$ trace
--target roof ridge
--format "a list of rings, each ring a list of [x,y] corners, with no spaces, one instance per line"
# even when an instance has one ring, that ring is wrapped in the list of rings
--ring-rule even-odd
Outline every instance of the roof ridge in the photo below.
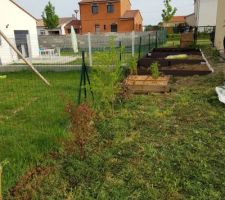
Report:
[[[37,18],[32,15],[26,10],[22,7],[16,2],[13,0],[8,0],[15,5],[27,14],[31,17],[37,21]]]

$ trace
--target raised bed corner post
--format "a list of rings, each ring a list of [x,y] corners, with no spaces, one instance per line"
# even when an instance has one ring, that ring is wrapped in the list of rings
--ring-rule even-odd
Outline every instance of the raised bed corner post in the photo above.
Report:
[[[91,92],[92,98],[94,101],[94,96],[93,92],[91,88],[91,84],[90,79],[88,73],[87,67],[85,63],[85,51],[82,51],[82,65],[80,77],[80,83],[79,87],[78,100],[78,104],[79,106],[81,102],[82,90],[83,88],[84,92],[85,101],[87,98],[87,83],[85,82],[88,82]]]
[[[139,48],[139,60],[141,57],[141,53],[142,41],[142,37],[140,37]]]
[[[156,31],[155,44],[155,48],[158,48],[158,31]]]

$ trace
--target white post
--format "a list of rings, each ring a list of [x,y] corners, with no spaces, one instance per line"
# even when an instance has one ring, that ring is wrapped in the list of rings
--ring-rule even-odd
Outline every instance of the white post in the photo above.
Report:
[[[136,56],[135,55],[135,33],[136,32],[132,31],[132,57]]]
[[[88,39],[89,53],[89,63],[91,67],[93,63],[92,60],[92,53],[91,40],[91,34],[89,31],[88,35]]]
[[[28,54],[29,54],[28,56],[31,60],[33,56],[32,57],[32,53],[31,40],[29,34],[26,35],[27,40],[28,50]]]

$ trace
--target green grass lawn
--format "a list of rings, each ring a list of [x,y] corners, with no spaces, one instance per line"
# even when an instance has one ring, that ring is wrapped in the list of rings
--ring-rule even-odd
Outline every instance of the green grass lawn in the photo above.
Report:
[[[7,79],[0,80],[0,153],[0,161],[7,159],[10,163],[5,169],[3,179],[4,187],[4,191],[8,190],[19,178],[27,170],[37,164],[44,154],[51,150],[60,148],[58,141],[67,135],[67,130],[68,122],[64,110],[67,101],[74,100],[77,95],[77,89],[79,82],[79,73],[44,73],[44,76],[49,80],[53,87],[48,88],[44,85],[31,72],[22,72],[20,73],[9,73]]]
[[[8,159],[11,163],[4,169],[4,191],[15,185],[16,181],[20,180],[14,193],[16,199],[123,199],[145,199],[164,200],[194,199],[203,200],[208,199],[212,200],[223,199],[225,195],[225,131],[225,106],[218,101],[215,91],[215,87],[222,84],[224,79],[221,66],[214,63],[216,72],[210,75],[181,78],[172,78],[171,83],[171,92],[167,94],[158,94],[131,96],[122,102],[117,104],[114,115],[110,117],[100,117],[96,123],[97,131],[97,138],[89,144],[87,150],[88,155],[86,160],[80,161],[77,151],[68,151],[66,143],[62,145],[62,141],[66,141],[68,134],[68,120],[64,110],[67,99],[75,99],[79,77],[77,73],[44,73],[53,85],[50,89],[43,86],[32,74],[23,72],[8,74],[7,80],[0,80],[0,146],[0,160]],[[47,152],[54,150],[55,153],[47,154]],[[210,52],[205,52],[211,57],[211,52],[206,48]],[[40,170],[34,170],[37,165]]]

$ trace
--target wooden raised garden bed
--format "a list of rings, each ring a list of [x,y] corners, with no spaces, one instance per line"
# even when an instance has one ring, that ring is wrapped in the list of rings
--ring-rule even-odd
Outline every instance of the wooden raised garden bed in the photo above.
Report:
[[[150,74],[150,67],[153,63],[157,62],[159,66],[159,71],[163,74],[167,75],[180,76],[204,75],[206,75],[212,73],[212,69],[207,65],[209,65],[207,61],[199,48],[159,48],[157,49],[153,49],[153,51],[149,53],[138,61],[138,68],[137,66],[138,75],[146,75]],[[186,54],[188,58],[182,59],[168,59],[167,56],[175,55],[179,55],[181,54]]]
[[[125,86],[128,90],[130,92],[134,94],[138,94],[157,93],[163,93],[168,92],[169,88],[168,86],[170,77],[168,76],[159,77],[158,79],[154,79],[150,76],[148,75],[144,76],[134,75],[130,75],[125,81]]]

